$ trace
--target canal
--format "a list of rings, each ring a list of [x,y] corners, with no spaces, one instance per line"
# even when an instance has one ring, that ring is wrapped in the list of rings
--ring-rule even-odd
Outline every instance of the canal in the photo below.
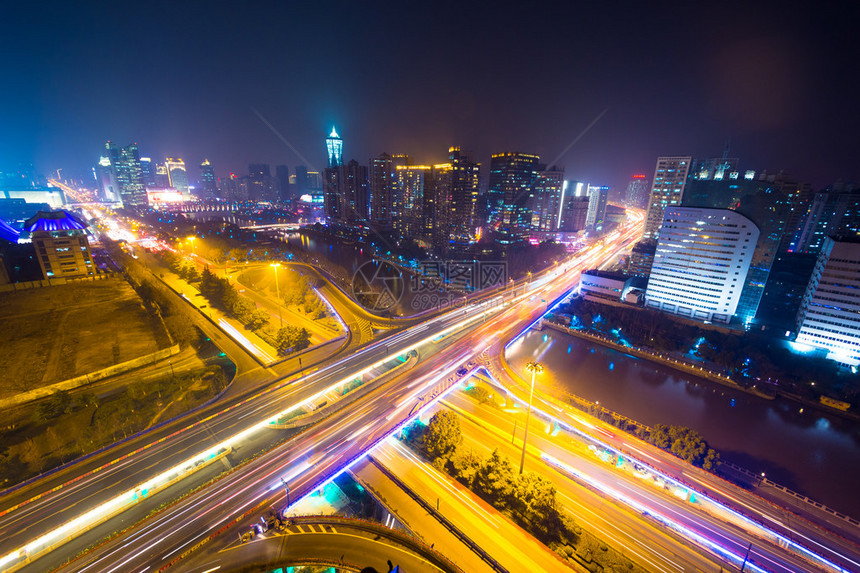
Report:
[[[506,356],[511,366],[521,373],[527,361],[538,360],[547,368],[539,380],[545,391],[562,391],[572,393],[647,425],[666,424],[687,426],[696,430],[721,454],[721,458],[757,473],[765,472],[769,479],[854,517],[860,516],[860,496],[856,493],[860,467],[860,425],[783,399],[767,400],[738,391],[562,333],[531,330],[510,346]]]

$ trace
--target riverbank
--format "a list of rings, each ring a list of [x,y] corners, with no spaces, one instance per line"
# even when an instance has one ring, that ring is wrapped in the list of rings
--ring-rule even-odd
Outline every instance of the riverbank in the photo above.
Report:
[[[860,414],[829,406],[823,403],[810,400],[799,395],[776,388],[766,392],[761,390],[754,386],[749,387],[741,385],[730,377],[694,364],[642,348],[622,345],[606,337],[571,328],[543,318],[539,326],[546,326],[554,330],[596,343],[631,356],[644,359],[661,364],[679,371],[699,377],[717,383],[735,390],[743,392],[768,400],[772,400],[779,397],[822,412],[860,423]]]
[[[656,362],[685,373],[691,374],[736,390],[748,393],[767,400],[773,400],[775,395],[764,392],[754,387],[746,387],[739,384],[729,377],[719,373],[661,354],[657,354],[647,350],[635,347],[623,345],[601,336],[564,326],[554,322],[542,319],[539,325],[539,329],[545,326],[563,333],[571,335],[600,344],[637,358],[642,358]]]

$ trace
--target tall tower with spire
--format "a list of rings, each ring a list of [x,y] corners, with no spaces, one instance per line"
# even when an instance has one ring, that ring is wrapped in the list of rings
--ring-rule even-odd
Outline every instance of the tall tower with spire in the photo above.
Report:
[[[342,150],[343,146],[343,140],[337,133],[334,126],[331,133],[326,139],[326,145],[328,157],[328,168],[343,166]]]

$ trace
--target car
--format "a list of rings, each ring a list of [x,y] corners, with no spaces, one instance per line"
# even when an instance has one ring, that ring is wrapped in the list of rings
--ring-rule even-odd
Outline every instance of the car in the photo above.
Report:
[[[466,375],[468,371],[465,367],[461,367],[461,368],[457,370],[457,375],[460,377],[462,377]]]

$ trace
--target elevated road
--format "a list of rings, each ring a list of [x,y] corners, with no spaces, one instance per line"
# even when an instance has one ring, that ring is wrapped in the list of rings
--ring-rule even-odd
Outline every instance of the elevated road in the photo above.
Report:
[[[29,489],[29,499],[0,499],[0,566],[8,569],[25,563],[48,547],[54,550],[34,562],[35,570],[62,562],[110,532],[119,530],[177,494],[175,489],[143,496],[131,510],[68,537],[58,547],[52,529],[101,504],[188,457],[191,450],[200,451],[245,432],[250,432],[289,405],[301,403],[336,381],[349,378],[389,355],[419,345],[430,359],[423,360],[409,376],[402,376],[389,385],[384,395],[374,395],[354,404],[348,415],[330,417],[314,427],[313,435],[301,434],[235,470],[212,487],[205,488],[137,528],[88,555],[84,561],[89,570],[129,570],[152,560],[168,546],[183,545],[261,504],[282,503],[280,477],[287,477],[296,496],[314,490],[411,416],[413,410],[450,385],[446,377],[494,337],[509,338],[540,316],[546,306],[540,301],[562,294],[578,277],[578,269],[595,265],[636,240],[641,227],[637,225],[618,235],[611,245],[605,244],[581,254],[571,266],[557,270],[520,288],[513,305],[459,309],[429,320],[358,351],[303,378],[301,384],[279,383],[260,395],[249,398],[154,442],[98,471],[79,474],[60,487]],[[242,435],[236,446],[243,456],[256,450],[267,439]],[[181,490],[188,491],[200,482],[196,473],[181,482]],[[136,551],[126,544],[131,535]],[[87,567],[78,562],[71,569]],[[124,546],[118,553],[115,543]],[[211,477],[202,472],[200,479]]]
[[[412,573],[462,573],[463,571],[439,552],[404,533],[390,529],[378,523],[335,517],[306,516],[295,518],[280,531],[267,532],[249,542],[241,543],[235,538],[215,551],[203,552],[191,556],[182,563],[182,569],[189,571],[204,571],[219,567],[223,571],[237,570],[250,565],[260,565],[262,569],[272,570],[279,567],[321,566],[342,567],[357,571],[369,566],[380,572],[388,571],[387,562],[399,565],[402,571]]]

